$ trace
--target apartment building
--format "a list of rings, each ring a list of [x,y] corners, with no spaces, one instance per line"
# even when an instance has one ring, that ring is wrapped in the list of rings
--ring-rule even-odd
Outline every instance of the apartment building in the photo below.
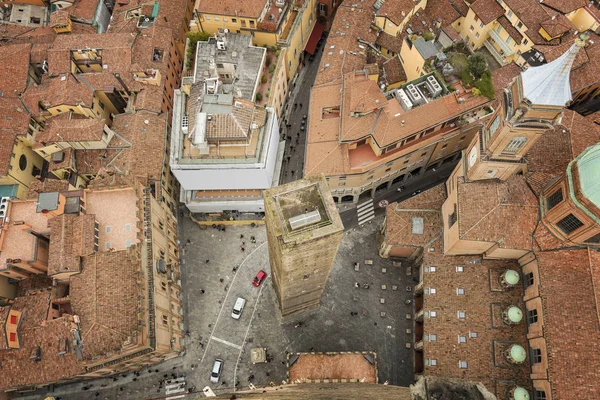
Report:
[[[49,8],[47,3],[42,0],[19,0],[15,2],[11,1],[0,1],[0,22],[3,24],[13,24],[29,28],[43,27],[47,25],[49,21]]]
[[[447,183],[388,208],[386,221],[380,232],[380,255],[410,258],[419,266],[419,283],[414,287],[415,321],[414,329],[415,375],[480,381],[500,399],[529,399],[593,398],[596,392],[594,377],[600,363],[596,353],[585,351],[600,346],[597,339],[598,325],[593,272],[598,265],[597,249],[600,244],[600,230],[597,188],[600,127],[593,120],[563,108],[571,99],[569,76],[556,72],[568,70],[585,46],[583,35],[560,57],[550,63],[521,72],[509,66],[503,68],[513,78],[503,77],[508,84],[494,116],[472,141]],[[578,379],[574,380],[571,365],[585,364]],[[580,344],[569,340],[582,334],[592,339]],[[571,308],[578,316],[579,325],[568,323]]]
[[[212,34],[228,32],[250,35],[255,46],[262,46],[277,47],[280,51],[280,56],[285,72],[287,81],[292,80],[304,62],[306,48],[310,40],[316,42],[322,34],[324,27],[321,23],[316,27],[319,7],[317,0],[279,0],[275,1],[255,0],[241,2],[234,0],[229,0],[218,2],[212,2],[198,1],[195,6],[196,18],[191,24],[191,31],[200,31]]]
[[[7,215],[2,218],[0,276],[3,303],[0,313],[2,348],[0,359],[4,368],[1,389],[5,391],[30,390],[52,384],[97,377],[133,370],[176,356],[183,348],[183,332],[176,221],[169,209],[154,198],[149,187],[140,182],[133,187],[98,181],[98,187],[107,184],[112,188],[40,193],[35,200],[8,200],[1,204]]]
[[[185,78],[182,88],[175,91],[175,97],[170,160],[170,167],[181,186],[180,200],[193,212],[219,212],[227,210],[245,212],[264,212],[264,205],[261,191],[277,185],[281,160],[279,149],[279,132],[277,115],[272,108],[258,106],[255,102],[257,91],[261,81],[267,55],[266,49],[252,45],[250,35],[228,33],[197,43],[194,74]]]
[[[377,83],[369,78],[366,71],[344,73],[342,79],[313,86],[308,122],[307,152],[304,175],[323,173],[328,180],[336,203],[357,203],[361,198],[370,199],[376,192],[385,190],[411,177],[458,159],[462,150],[476,133],[479,126],[490,117],[494,110],[488,98],[474,95],[459,83],[455,83],[456,91],[450,92],[439,75],[429,73],[386,93],[382,92]]]

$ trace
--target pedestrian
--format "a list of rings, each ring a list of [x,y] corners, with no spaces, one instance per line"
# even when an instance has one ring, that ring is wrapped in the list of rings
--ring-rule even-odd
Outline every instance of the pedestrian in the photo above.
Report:
[[[210,260],[208,259],[204,262],[207,264],[208,264]]]
[[[99,394],[101,393],[97,392],[95,393],[95,397],[97,397],[101,395]]]
[[[295,171],[296,170],[291,170],[291,174],[294,175]]]
[[[222,385],[226,385],[226,381],[224,381],[220,384]]]
[[[244,252],[245,252],[245,248],[243,247],[241,247],[241,251]]]
[[[293,109],[296,110],[298,104],[296,103],[294,103],[294,105]]]
[[[204,348],[204,345],[202,341],[200,341],[199,344],[202,349]]]
[[[315,349],[313,348],[315,347],[311,347],[310,350],[312,352],[314,352]]]
[[[184,336],[191,337],[191,334],[189,330],[186,330],[185,334],[186,335]]]
[[[300,108],[301,110],[303,105],[302,104],[302,103],[299,104]]]
[[[291,138],[290,134],[289,136],[288,134],[286,137],[287,140],[290,140]]]

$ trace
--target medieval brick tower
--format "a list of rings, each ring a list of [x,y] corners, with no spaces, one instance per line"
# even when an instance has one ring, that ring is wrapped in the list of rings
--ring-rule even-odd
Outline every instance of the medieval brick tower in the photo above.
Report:
[[[320,304],[320,298],[343,236],[344,229],[326,181],[323,175],[309,177],[264,191],[265,212],[272,277],[281,312],[283,316]]]

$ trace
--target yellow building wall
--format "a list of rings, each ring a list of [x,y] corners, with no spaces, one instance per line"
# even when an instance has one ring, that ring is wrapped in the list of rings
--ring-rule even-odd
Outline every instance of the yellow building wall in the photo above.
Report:
[[[253,37],[252,41],[255,46],[267,46],[271,47],[277,45],[278,35],[275,33],[256,31],[252,32]]]
[[[303,13],[298,15],[297,18],[301,18],[300,22],[292,32],[290,32],[289,45],[285,54],[287,73],[288,78],[292,78],[295,74],[298,68],[300,57],[303,52],[307,42],[311,34],[317,19],[316,17],[315,6],[316,0],[310,0],[304,9]]]
[[[256,28],[257,22],[255,18],[240,17],[225,15],[219,15],[199,13],[197,16],[198,20],[191,23],[190,29],[202,31],[208,33],[217,33],[219,29],[228,29],[232,32],[236,32],[243,33],[246,29],[255,30]]]
[[[424,74],[423,68],[425,61],[422,57],[418,51],[415,46],[410,47],[407,40],[404,40],[401,47],[400,58],[404,69],[407,76],[407,81],[410,81],[419,77]]]
[[[36,179],[32,174],[34,166],[38,168],[41,171],[43,164],[43,159],[25,144],[24,138],[18,137],[13,146],[13,155],[10,160],[8,173],[6,176],[0,177],[0,185],[11,185],[15,184],[19,185],[17,193],[17,197],[22,199],[26,198],[29,185]],[[26,158],[27,162],[24,170],[20,170],[19,161],[23,154]]]
[[[285,102],[288,91],[288,87],[285,64],[285,58],[284,53],[288,50],[284,48],[281,51],[279,56],[276,61],[274,74],[272,79],[270,95],[269,94],[268,106],[273,108],[278,118],[280,118],[283,106]]]
[[[588,10],[584,7],[565,15],[575,26],[578,31],[582,32],[587,30],[591,30],[595,31],[600,27],[600,23],[590,14]]]

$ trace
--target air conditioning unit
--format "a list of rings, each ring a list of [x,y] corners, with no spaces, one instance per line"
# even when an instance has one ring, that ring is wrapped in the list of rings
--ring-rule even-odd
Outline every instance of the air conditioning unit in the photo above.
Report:
[[[438,81],[437,80],[433,75],[427,77],[426,84],[428,88],[431,93],[432,97],[436,97],[440,95],[442,92],[442,88]]]
[[[221,39],[218,39],[216,45],[217,43],[217,49],[223,51],[227,49],[225,40]]]
[[[395,96],[397,100],[405,111],[412,109],[413,105],[405,91],[403,89],[399,89],[395,91]]]
[[[406,88],[406,90],[410,99],[413,103],[413,104],[418,105],[422,104],[425,102],[423,97],[420,93],[417,87],[413,84],[409,84]]]
[[[182,131],[184,134],[188,134],[189,128],[189,121],[188,116],[189,115],[185,114],[182,119],[181,127]]]

